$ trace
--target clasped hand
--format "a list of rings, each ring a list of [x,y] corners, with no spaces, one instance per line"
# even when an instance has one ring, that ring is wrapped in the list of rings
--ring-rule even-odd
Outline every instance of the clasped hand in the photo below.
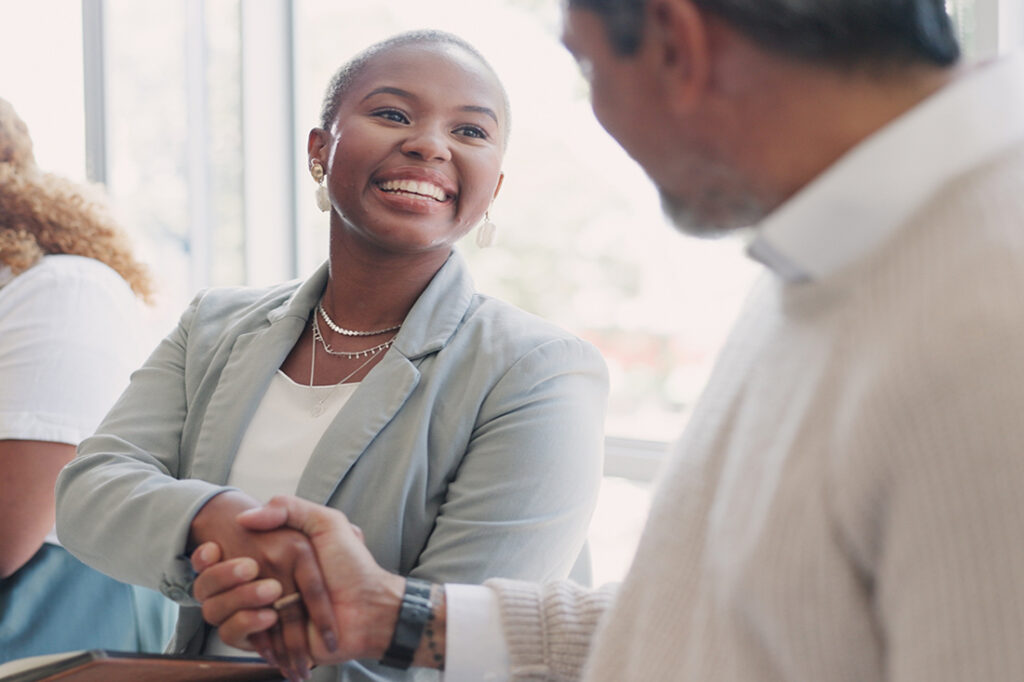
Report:
[[[390,639],[404,587],[404,579],[379,567],[364,545],[361,533],[341,512],[290,496],[278,496],[262,507],[224,505],[218,516],[230,515],[236,533],[209,534],[190,557],[198,574],[193,587],[194,596],[201,602],[204,620],[218,627],[219,636],[227,644],[256,652],[280,668],[290,680],[308,679],[310,663],[324,664],[380,656]],[[278,600],[297,591],[302,599],[276,610],[271,606]]]

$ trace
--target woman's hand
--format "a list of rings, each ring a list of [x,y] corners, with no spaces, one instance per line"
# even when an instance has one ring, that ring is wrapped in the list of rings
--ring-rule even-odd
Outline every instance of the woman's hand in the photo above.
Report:
[[[253,559],[245,557],[224,560],[218,544],[208,541],[196,548],[191,557],[192,566],[199,575],[193,587],[193,595],[201,603],[204,620],[217,627],[219,636],[225,643],[240,649],[257,651],[264,659],[275,665],[279,665],[268,630],[278,624],[279,616],[271,605],[282,596],[282,584],[273,578],[258,579],[260,565]],[[244,609],[248,610],[234,619],[235,627],[225,626],[225,620]],[[235,636],[234,630],[243,627],[247,635]]]
[[[381,569],[363,544],[361,533],[341,512],[290,496],[278,496],[261,508],[247,511],[237,516],[238,524],[253,532],[267,532],[289,527],[304,534],[311,541],[323,572],[330,604],[340,632],[337,648],[333,651],[325,643],[318,628],[310,626],[307,634],[314,660],[318,663],[334,663],[361,658],[380,658],[390,641],[404,590],[405,579]],[[193,563],[199,573],[194,585],[194,594],[203,604],[204,617],[218,626],[222,640],[236,646],[246,643],[279,620],[279,614],[268,608],[286,589],[281,590],[271,581],[254,580],[253,566],[242,559],[217,562],[217,549],[204,544],[193,556]]]
[[[317,643],[329,652],[334,647],[337,640],[337,629],[321,570],[309,539],[296,530],[285,528],[251,530],[238,522],[237,517],[244,510],[258,508],[258,503],[242,493],[229,491],[213,497],[192,520],[190,544],[202,546],[206,543],[215,543],[221,556],[228,560],[246,557],[254,561],[257,573],[249,579],[261,578],[275,581],[283,595],[299,593],[317,633]],[[275,627],[262,636],[258,636],[242,648],[254,648],[277,665],[293,680],[308,678],[311,660],[305,615],[299,602],[277,614]],[[252,564],[242,563],[244,574],[251,573]],[[263,590],[269,590],[268,583],[262,582]]]

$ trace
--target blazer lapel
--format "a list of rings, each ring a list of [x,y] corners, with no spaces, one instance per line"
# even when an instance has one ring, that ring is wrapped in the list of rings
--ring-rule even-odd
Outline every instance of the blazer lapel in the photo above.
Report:
[[[363,454],[377,435],[394,417],[419,382],[420,372],[408,359],[396,352],[388,352],[366,377],[327,429],[315,448],[298,484],[296,495],[323,504],[328,502],[353,463]]]
[[[295,343],[303,328],[303,321],[287,317],[264,330],[241,335],[236,340],[209,403],[196,445],[196,452],[192,476],[222,485],[226,482],[241,439],[272,378]]]
[[[377,366],[373,368],[328,428],[314,450],[297,488],[298,496],[323,504],[328,502],[355,461],[364,454],[378,434],[397,414],[419,382],[420,374],[416,364],[421,358],[444,347],[458,328],[475,293],[472,281],[460,255],[454,250],[448,260],[436,274],[410,311],[392,347]]]
[[[326,263],[296,289],[293,296],[261,317],[260,328],[239,335],[234,342],[209,402],[196,444],[194,463],[191,476],[220,484],[226,482],[241,440],[270,382],[301,334],[309,314],[323,290],[327,277]]]

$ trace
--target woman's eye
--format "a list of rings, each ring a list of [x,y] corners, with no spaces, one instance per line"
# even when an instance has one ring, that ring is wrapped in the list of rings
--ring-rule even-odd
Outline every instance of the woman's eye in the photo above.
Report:
[[[472,125],[466,125],[458,127],[455,131],[458,134],[470,137],[482,139],[487,139],[488,137],[487,133],[480,127]]]
[[[392,109],[385,109],[372,112],[372,115],[378,117],[398,123],[409,123],[409,119],[400,111]]]

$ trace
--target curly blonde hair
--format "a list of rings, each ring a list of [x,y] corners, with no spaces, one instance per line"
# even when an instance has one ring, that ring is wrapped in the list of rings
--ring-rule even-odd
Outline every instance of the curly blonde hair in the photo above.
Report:
[[[71,254],[92,258],[105,264],[117,272],[140,298],[148,302],[152,300],[153,288],[148,269],[134,257],[127,236],[110,214],[102,191],[97,187],[78,184],[57,175],[40,171],[35,162],[32,143],[27,127],[8,102],[0,97],[0,264],[8,266],[15,275],[27,270],[47,254]]]

